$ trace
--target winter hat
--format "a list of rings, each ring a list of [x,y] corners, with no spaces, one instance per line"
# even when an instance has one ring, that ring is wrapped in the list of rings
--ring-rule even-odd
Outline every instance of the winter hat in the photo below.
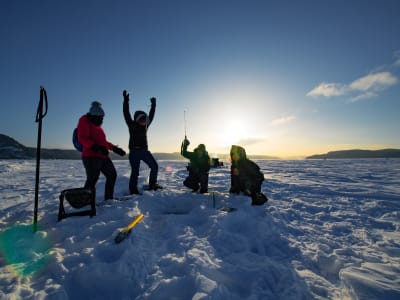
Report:
[[[93,101],[91,104],[90,111],[89,109],[89,114],[93,116],[99,116],[103,117],[105,115],[104,111],[101,106],[101,103],[97,101]]]
[[[246,152],[244,148],[240,146],[236,145],[232,145],[231,147],[230,154],[231,159],[233,158],[233,154],[234,155],[238,156],[239,159],[247,159],[246,154]]]
[[[141,111],[136,111],[134,115],[134,118],[137,123],[140,120],[145,119],[147,118],[147,114],[145,112]]]
[[[203,154],[201,155],[207,154],[207,152],[204,144],[200,144],[193,150],[198,154],[200,154],[199,151]]]

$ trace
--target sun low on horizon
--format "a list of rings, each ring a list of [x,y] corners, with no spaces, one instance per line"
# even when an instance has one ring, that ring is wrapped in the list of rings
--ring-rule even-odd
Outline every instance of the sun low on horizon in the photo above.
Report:
[[[399,148],[400,74],[400,34],[399,1],[369,1],[367,6],[363,0],[326,2],[317,0],[288,2],[272,1],[132,1],[74,1],[22,1],[0,1],[0,22],[3,29],[1,53],[2,61],[0,87],[4,109],[0,111],[0,127],[3,133],[30,147],[35,147],[37,135],[34,119],[40,85],[45,85],[49,99],[49,112],[43,123],[43,147],[50,148],[72,149],[71,136],[80,116],[87,113],[91,102],[95,100],[102,102],[106,115],[103,125],[108,139],[128,151],[129,133],[122,114],[122,91],[126,90],[132,95],[131,114],[137,110],[150,111],[150,97],[157,97],[156,115],[148,131],[149,150],[153,152],[179,152],[185,133],[191,142],[190,149],[203,142],[210,153],[227,154],[232,144],[243,146],[249,155],[263,155],[281,158],[301,157],[343,149],[368,149]]]
[[[222,74],[225,76],[214,76],[222,79],[206,82],[200,89],[193,89],[190,93],[192,106],[185,106],[185,119],[188,136],[194,144],[202,143],[205,144],[210,153],[216,153],[221,154],[228,153],[231,146],[236,144],[249,149],[250,153],[257,154],[263,154],[265,151],[263,144],[266,140],[266,136],[265,132],[268,126],[269,120],[269,113],[266,107],[271,105],[271,97],[266,92],[262,84],[261,79],[254,76],[250,78],[244,78],[235,74]],[[180,129],[179,118],[178,118],[176,127]],[[171,114],[176,114],[176,107]],[[172,116],[173,121],[177,121]]]

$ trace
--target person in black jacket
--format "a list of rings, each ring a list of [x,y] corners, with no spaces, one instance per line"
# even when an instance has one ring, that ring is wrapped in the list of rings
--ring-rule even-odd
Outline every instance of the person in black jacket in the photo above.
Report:
[[[191,188],[193,192],[197,192],[200,187],[200,193],[208,193],[208,174],[210,167],[210,159],[208,153],[204,144],[199,144],[197,148],[192,152],[187,151],[187,147],[189,146],[190,142],[186,139],[182,142],[181,151],[181,155],[190,160],[189,166],[187,168],[189,172],[189,176],[185,180],[183,183],[186,187]]]
[[[148,116],[144,111],[136,111],[132,119],[129,108],[129,95],[125,89],[123,92],[123,113],[125,121],[129,129],[130,138],[129,139],[129,159],[131,167],[131,174],[129,184],[129,188],[130,194],[140,194],[137,187],[140,164],[140,161],[144,161],[150,168],[149,187],[150,190],[156,190],[162,187],[157,184],[158,169],[158,165],[152,154],[148,149],[147,136],[147,131],[154,118],[156,105],[156,98],[153,97],[150,99],[151,103],[150,111]]]
[[[229,192],[238,194],[241,192],[248,196],[251,196],[253,205],[261,205],[265,203],[268,199],[265,195],[261,193],[261,185],[264,180],[264,176],[257,164],[247,158],[246,153],[244,148],[236,145],[231,145],[230,156],[232,162],[231,169],[231,187]]]

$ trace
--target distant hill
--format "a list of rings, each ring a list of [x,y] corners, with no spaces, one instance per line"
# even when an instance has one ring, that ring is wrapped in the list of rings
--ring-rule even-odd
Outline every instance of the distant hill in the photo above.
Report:
[[[36,158],[36,148],[28,147],[21,144],[12,138],[6,135],[0,134],[0,159],[31,159]],[[79,152],[75,150],[49,149],[41,149],[41,158],[46,159],[80,159],[81,156]]]
[[[306,157],[306,159],[338,159],[361,158],[400,158],[400,149],[393,149],[371,150],[364,150],[355,149],[351,150],[346,150],[332,151],[325,154],[318,154]]]
[[[12,138],[4,134],[0,134],[0,159],[32,159],[36,158],[36,148],[31,147],[27,147],[21,144]],[[73,149],[53,149],[41,148],[41,159],[81,159],[81,153]],[[161,160],[178,160],[184,158],[178,153],[154,153],[155,158]],[[112,152],[110,155],[112,159],[128,159],[127,155],[123,157],[117,155]]]
[[[21,144],[12,138],[4,134],[0,134],[0,159],[32,159],[36,158],[36,148],[31,147],[27,147]],[[41,159],[81,159],[81,153],[73,149],[53,149],[41,148]],[[154,157],[158,160],[186,160],[178,151],[173,153],[153,153]],[[270,159],[277,159],[279,158],[271,156],[263,155],[247,155],[251,159],[257,160]],[[218,154],[217,157],[221,160],[229,160],[229,154]],[[128,155],[122,157],[112,153],[110,155],[112,159],[128,159]]]
[[[0,134],[0,159],[32,159],[36,158],[36,148],[31,147],[27,147],[18,142],[12,138],[4,134]],[[73,149],[53,149],[41,148],[41,159],[81,159],[81,153]],[[184,158],[178,153],[154,153],[155,158],[161,160],[178,160]],[[122,157],[112,153],[110,155],[112,159],[128,159],[128,156]]]
[[[6,135],[0,133],[0,159],[32,159],[36,158],[36,148],[31,147],[27,147],[21,144],[12,138]],[[81,159],[81,153],[73,149],[50,149],[42,148],[40,152],[40,157],[44,159]],[[172,160],[183,159],[180,153],[153,153],[156,159]],[[117,155],[113,153],[110,154],[112,159],[128,159],[127,155],[123,157]]]
[[[252,160],[276,160],[281,158],[279,158],[274,156],[264,155],[255,155],[247,154],[247,158],[251,159]],[[230,155],[228,154],[217,154],[216,157],[217,157],[221,160],[230,160]],[[213,158],[211,155],[209,156],[212,158]]]
[[[24,158],[29,156],[30,155],[27,150],[26,147],[6,135],[0,134],[0,159],[9,158]]]

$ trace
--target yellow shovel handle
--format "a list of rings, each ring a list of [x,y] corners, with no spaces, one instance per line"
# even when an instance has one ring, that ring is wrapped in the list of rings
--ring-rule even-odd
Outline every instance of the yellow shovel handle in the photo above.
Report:
[[[130,224],[123,229],[124,231],[128,231],[130,230],[145,217],[144,216],[143,214],[139,214]]]

